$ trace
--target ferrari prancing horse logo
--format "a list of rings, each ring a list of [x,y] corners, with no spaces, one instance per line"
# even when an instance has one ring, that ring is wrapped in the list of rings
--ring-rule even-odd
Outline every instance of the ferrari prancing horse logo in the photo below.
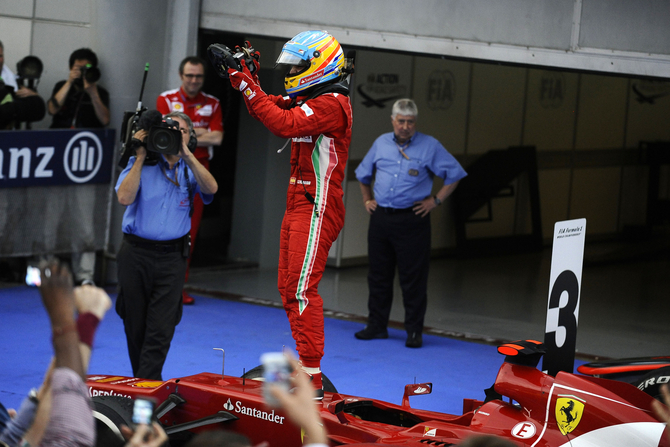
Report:
[[[574,430],[578,425],[583,414],[585,405],[584,401],[573,396],[569,395],[559,395],[556,402],[555,414],[558,427],[563,435],[566,435]]]

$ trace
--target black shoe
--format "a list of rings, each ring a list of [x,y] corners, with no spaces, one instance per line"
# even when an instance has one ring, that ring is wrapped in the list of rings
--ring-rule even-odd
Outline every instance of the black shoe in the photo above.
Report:
[[[422,347],[422,334],[419,332],[414,332],[410,334],[409,333],[406,342],[406,347],[413,348],[418,348]]]
[[[355,333],[355,337],[360,340],[383,339],[388,339],[388,333],[387,329],[377,329],[370,326],[366,326],[363,330]]]

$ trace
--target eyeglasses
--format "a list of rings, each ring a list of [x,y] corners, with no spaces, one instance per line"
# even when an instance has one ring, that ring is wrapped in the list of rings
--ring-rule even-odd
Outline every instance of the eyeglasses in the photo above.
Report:
[[[183,76],[189,79],[203,79],[204,77],[204,75],[202,74],[184,74]]]

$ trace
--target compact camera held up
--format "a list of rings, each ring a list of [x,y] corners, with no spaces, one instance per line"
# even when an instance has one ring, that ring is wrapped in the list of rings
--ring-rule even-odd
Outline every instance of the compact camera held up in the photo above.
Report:
[[[240,71],[242,70],[241,60],[244,60],[245,64],[252,75],[257,69],[256,63],[260,60],[260,53],[253,48],[248,40],[243,47],[236,46],[234,51],[222,44],[216,43],[209,46],[207,50],[209,59],[219,76],[226,79],[229,77],[228,70],[230,68]]]

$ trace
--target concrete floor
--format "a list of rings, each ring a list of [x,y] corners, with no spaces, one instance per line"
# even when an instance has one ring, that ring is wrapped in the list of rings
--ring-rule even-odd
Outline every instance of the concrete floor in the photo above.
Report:
[[[584,359],[637,357],[670,354],[670,251],[663,247],[653,246],[641,249],[639,245],[597,244],[586,246],[582,279],[577,348],[577,356]],[[425,332],[489,343],[529,338],[543,340],[547,305],[552,250],[548,248],[538,253],[470,259],[441,258],[431,261],[428,308],[425,323]],[[276,286],[276,270],[217,268],[193,268],[187,288],[196,293],[248,301],[268,305],[279,305],[280,299]],[[327,315],[362,322],[361,329],[367,315],[367,266],[338,269],[327,268],[319,288]],[[404,312],[399,287],[397,283],[391,318],[395,326],[402,327]]]

